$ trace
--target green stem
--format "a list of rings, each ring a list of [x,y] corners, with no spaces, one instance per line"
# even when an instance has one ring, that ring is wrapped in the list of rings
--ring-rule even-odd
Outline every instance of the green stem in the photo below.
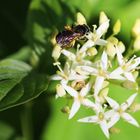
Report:
[[[24,108],[21,113],[21,123],[22,131],[24,139],[25,140],[33,140],[33,134],[32,129],[33,131],[32,126],[32,117],[31,119],[32,115],[32,103],[30,102],[26,104],[25,103]]]

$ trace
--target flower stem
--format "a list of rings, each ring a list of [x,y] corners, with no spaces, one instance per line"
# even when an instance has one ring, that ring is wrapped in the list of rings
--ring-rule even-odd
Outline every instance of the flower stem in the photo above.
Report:
[[[33,131],[32,126],[32,117],[31,119],[32,113],[32,104],[30,101],[28,104],[27,102],[24,106],[24,108],[21,113],[21,122],[22,132],[24,139],[25,140],[33,140],[33,134],[32,129]]]

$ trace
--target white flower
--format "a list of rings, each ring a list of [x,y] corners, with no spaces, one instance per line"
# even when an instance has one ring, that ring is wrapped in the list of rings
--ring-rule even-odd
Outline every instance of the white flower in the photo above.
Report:
[[[109,104],[112,108],[113,109],[108,112],[113,115],[110,116],[112,116],[110,121],[108,125],[110,126],[108,127],[112,127],[115,123],[119,121],[120,117],[121,117],[126,121],[131,124],[137,127],[139,127],[139,125],[135,119],[129,114],[126,112],[129,107],[130,107],[137,95],[137,93],[136,93],[132,95],[125,101],[127,102],[125,102],[120,105],[114,100],[113,99],[109,97],[105,97],[105,98]]]
[[[107,122],[110,116],[108,116],[108,112],[104,112],[104,110],[105,110],[99,102],[96,102],[94,110],[95,110],[96,115],[83,118],[78,120],[80,122],[91,123],[95,123],[99,124],[103,132],[108,139],[109,137],[109,132],[108,128],[109,130],[108,123]]]
[[[58,71],[58,74],[53,75],[51,79],[54,80],[61,80],[61,83],[66,83],[72,80],[83,80],[89,77],[86,76],[84,75],[77,74],[75,70],[74,72],[73,68],[72,70],[69,63],[67,61],[64,68],[64,70],[62,70],[61,66],[60,68],[60,63],[56,63],[56,64],[58,67],[60,71]]]
[[[120,74],[118,71],[114,70],[114,71],[110,73],[107,71],[108,67],[108,58],[106,52],[104,51],[101,57],[101,59],[100,64],[98,68],[94,68],[89,66],[81,66],[81,69],[86,70],[84,71],[89,72],[89,74],[97,76],[96,77],[94,88],[94,96],[96,97],[102,88],[103,84],[103,82],[107,79],[115,79],[124,80],[124,79]]]
[[[72,65],[74,68],[78,65],[92,65],[92,62],[88,60],[86,60],[83,58],[87,55],[86,54],[84,51],[83,53],[79,52],[79,49],[77,49],[76,54],[73,53],[67,50],[63,50],[60,52],[68,58],[68,60],[72,61]]]
[[[135,82],[135,79],[132,73],[133,71],[137,69],[137,67],[140,63],[140,57],[135,58],[135,56],[133,57],[129,60],[125,60],[119,50],[116,48],[118,62],[120,67],[118,67],[117,71],[119,71],[119,73],[124,75],[125,76],[127,80],[134,82]]]
[[[79,91],[79,92],[72,88],[72,87],[65,85],[63,85],[63,87],[74,99],[74,103],[73,101],[72,107],[70,111],[69,119],[70,119],[76,114],[79,109],[81,105],[81,104],[88,107],[92,107],[92,108],[94,107],[94,103],[85,97],[88,93],[90,90],[90,85],[89,83],[84,87]]]
[[[80,50],[80,52],[84,52],[89,48],[96,45],[103,45],[103,46],[107,44],[107,41],[103,39],[100,38],[107,32],[109,25],[109,19],[105,20],[96,30],[94,25],[94,29],[92,33],[91,31],[87,37],[88,41],[84,44]]]

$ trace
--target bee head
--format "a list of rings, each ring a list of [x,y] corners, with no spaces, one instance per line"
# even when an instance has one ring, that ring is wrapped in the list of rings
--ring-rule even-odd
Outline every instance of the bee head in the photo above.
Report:
[[[85,35],[86,34],[90,32],[88,31],[90,31],[88,26],[84,24],[82,25],[78,25],[74,27],[73,28],[74,32],[77,33],[81,34],[81,36]]]

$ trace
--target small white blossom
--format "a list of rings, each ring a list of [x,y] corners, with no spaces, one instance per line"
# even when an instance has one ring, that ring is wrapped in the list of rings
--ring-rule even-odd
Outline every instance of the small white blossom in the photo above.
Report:
[[[119,72],[115,70],[112,72],[111,73],[107,71],[108,67],[108,58],[106,52],[104,51],[101,57],[100,66],[97,68],[92,67],[88,66],[81,66],[81,70],[82,69],[88,72],[92,75],[95,75],[96,77],[94,88],[94,96],[97,96],[101,89],[102,89],[103,83],[106,79],[113,79],[124,80],[124,77],[121,76]]]
[[[72,61],[72,65],[74,69],[77,65],[93,65],[91,64],[93,63],[88,60],[84,59],[86,55],[86,54],[84,51],[83,53],[79,52],[79,50],[78,48],[75,54],[67,50],[63,50],[60,52],[68,58],[68,60]]]
[[[80,52],[84,52],[89,48],[96,45],[102,45],[103,46],[107,44],[107,41],[103,39],[100,38],[107,32],[109,25],[109,19],[107,20],[105,20],[96,30],[94,25],[94,29],[92,33],[91,31],[87,37],[88,41],[81,47]]]
[[[83,80],[89,77],[86,76],[84,75],[77,74],[75,70],[74,72],[74,70],[70,68],[70,64],[68,63],[66,63],[63,71],[62,69],[59,65],[58,63],[57,65],[60,71],[58,71],[58,73],[52,76],[52,80],[60,80],[62,84],[63,83],[67,83],[72,80]]]
[[[110,116],[112,116],[110,121],[108,125],[110,126],[108,127],[111,127],[116,123],[119,121],[120,117],[121,117],[126,121],[131,124],[137,127],[139,127],[139,125],[135,119],[129,114],[126,112],[127,110],[131,105],[134,101],[135,97],[136,99],[137,93],[136,93],[132,95],[125,101],[127,102],[125,102],[120,105],[114,100],[113,99],[109,97],[105,97],[105,98],[109,104],[112,108],[113,109],[108,112],[113,115]]]
[[[81,104],[88,107],[92,107],[92,108],[94,107],[94,103],[88,99],[87,100],[86,96],[90,90],[90,85],[89,83],[84,87],[79,91],[79,92],[72,88],[72,87],[65,85],[63,85],[64,89],[74,98],[74,101],[71,108],[69,118],[70,119],[76,114],[79,109],[81,105]]]
[[[103,111],[105,110],[99,102],[96,102],[94,110],[95,110],[96,115],[83,118],[78,120],[79,122],[90,123],[96,123],[100,125],[100,127],[107,138],[109,138],[109,131],[108,122],[107,122],[110,116],[109,117],[108,112]]]
[[[116,48],[117,53],[117,57],[119,65],[119,67],[115,70],[119,72],[117,73],[123,74],[127,80],[134,82],[135,82],[135,79],[132,73],[132,72],[136,70],[138,65],[140,64],[140,57],[135,58],[135,56],[133,57],[129,60],[125,60],[119,50]]]

